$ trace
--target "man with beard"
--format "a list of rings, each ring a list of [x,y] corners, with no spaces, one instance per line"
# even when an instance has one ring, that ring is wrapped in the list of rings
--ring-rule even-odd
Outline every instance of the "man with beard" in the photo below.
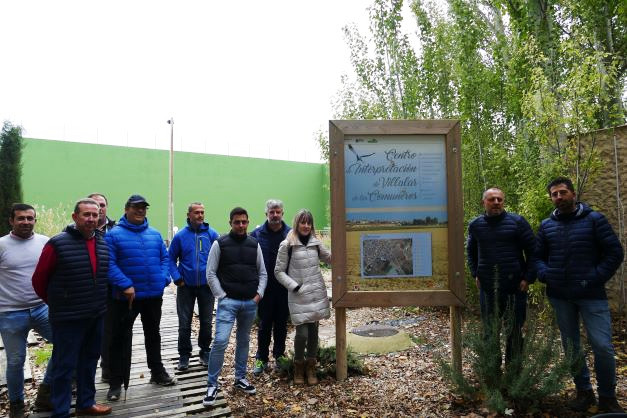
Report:
[[[283,222],[284,209],[282,200],[269,199],[266,203],[266,208],[265,212],[267,219],[265,223],[257,228],[251,233],[252,237],[256,238],[261,248],[268,279],[264,297],[260,302],[258,308],[259,323],[258,328],[258,345],[253,373],[259,375],[268,368],[269,356],[269,347],[272,336],[273,338],[273,356],[275,360],[275,370],[279,372],[281,359],[285,359],[285,344],[287,333],[287,322],[289,314],[287,291],[276,279],[274,272],[278,250],[280,243],[284,240],[291,228]]]
[[[6,376],[11,418],[18,418],[24,416],[24,366],[28,333],[32,328],[48,341],[52,341],[52,332],[49,322],[48,307],[33,290],[31,279],[41,252],[49,237],[33,232],[37,220],[35,209],[29,204],[17,203],[12,206],[9,220],[12,230],[0,239],[0,330],[6,354]],[[50,410],[50,372],[52,364],[49,362],[43,381],[39,386],[34,407],[39,410]]]
[[[578,202],[572,181],[564,177],[558,177],[548,184],[547,191],[555,207],[549,218],[543,220],[538,230],[536,250],[539,280],[546,284],[546,293],[555,312],[564,349],[572,349],[577,363],[583,364],[573,375],[577,392],[576,397],[569,405],[573,410],[584,411],[597,403],[590,381],[590,375],[580,343],[580,317],[583,322],[593,353],[599,399],[598,409],[603,412],[624,412],[615,397],[616,375],[615,354],[611,339],[611,317],[604,284],[614,275],[623,260],[624,254],[619,240],[605,217],[582,202]]]

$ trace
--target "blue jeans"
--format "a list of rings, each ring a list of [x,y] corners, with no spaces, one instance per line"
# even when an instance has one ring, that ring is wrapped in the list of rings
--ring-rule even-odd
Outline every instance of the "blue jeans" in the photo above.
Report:
[[[26,354],[27,337],[30,329],[33,329],[49,342],[52,341],[52,331],[48,318],[48,307],[45,303],[33,308],[15,311],[0,313],[0,333],[4,343],[7,359],[7,365],[6,374],[9,398],[10,402],[21,401],[24,399],[24,375],[23,370]],[[48,364],[44,377],[43,382],[50,385],[50,371],[53,364],[52,358]]]
[[[77,320],[53,322],[52,327],[55,342],[52,357],[55,365],[52,371],[51,380],[51,402],[54,408],[52,417],[69,417],[72,397],[72,377],[76,369],[76,409],[88,408],[95,404],[95,375],[102,342],[104,315],[96,318],[89,318]]]
[[[233,325],[237,320],[235,359],[235,380],[246,378],[247,363],[249,351],[250,332],[256,313],[257,305],[253,299],[247,300],[238,300],[225,297],[218,301],[216,316],[215,335],[212,348],[210,352],[208,367],[208,385],[213,386],[217,386],[217,380],[222,368],[224,360],[224,352],[228,344]]]
[[[184,285],[177,287],[176,301],[177,303],[178,327],[178,352],[180,357],[189,358],[192,352],[191,335],[191,325],[195,301],[198,301],[200,327],[198,337],[198,345],[202,354],[209,353],[212,336],[212,322],[214,302],[214,297],[209,286],[190,286]]]
[[[586,331],[588,340],[594,353],[594,365],[598,387],[598,395],[606,397],[615,397],[616,367],[614,355],[614,350],[611,340],[611,320],[608,301],[603,299],[589,299],[566,300],[554,298],[549,298],[555,312],[561,335],[562,343],[565,350],[571,343],[574,354],[582,359],[583,367],[573,376],[577,391],[593,389],[590,382],[590,372],[586,364],[584,355],[581,347],[579,325],[581,316]]]

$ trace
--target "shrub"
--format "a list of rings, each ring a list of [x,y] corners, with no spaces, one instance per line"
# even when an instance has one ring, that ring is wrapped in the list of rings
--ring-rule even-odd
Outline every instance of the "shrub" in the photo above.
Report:
[[[502,349],[505,345],[507,335],[513,324],[513,312],[507,308],[501,321],[496,314],[484,325],[476,319],[468,323],[464,333],[463,341],[467,359],[470,363],[471,375],[465,376],[452,368],[451,364],[442,359],[439,360],[442,376],[452,385],[453,393],[472,399],[483,399],[488,409],[503,414],[507,408],[512,408],[517,412],[527,411],[537,405],[541,400],[549,395],[557,393],[564,389],[565,381],[570,375],[571,366],[574,370],[582,365],[573,361],[572,349],[561,355],[559,335],[554,323],[547,327],[536,318],[527,321],[525,334],[521,350],[513,350],[511,360],[502,368]]]

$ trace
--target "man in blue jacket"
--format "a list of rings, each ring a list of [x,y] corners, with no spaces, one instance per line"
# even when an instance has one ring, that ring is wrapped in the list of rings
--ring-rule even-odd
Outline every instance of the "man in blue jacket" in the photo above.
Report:
[[[204,221],[204,205],[199,202],[189,204],[187,216],[187,226],[178,232],[173,238],[168,251],[170,263],[170,274],[177,287],[177,313],[179,322],[178,333],[178,351],[179,355],[178,370],[186,370],[189,366],[189,359],[192,351],[191,338],[191,326],[194,304],[198,300],[200,328],[198,338],[198,345],[200,349],[199,358],[200,364],[207,368],[211,339],[214,298],[206,280],[206,267],[208,254],[212,244],[220,235]]]
[[[501,318],[508,309],[511,313],[513,322],[506,346],[506,361],[510,361],[513,350],[520,350],[522,346],[522,327],[526,318],[527,292],[529,284],[534,282],[534,249],[535,243],[532,229],[524,217],[504,210],[505,195],[499,188],[490,188],[483,193],[482,202],[485,212],[473,220],[468,226],[467,255],[468,265],[480,291],[480,304],[482,321],[487,332],[494,325],[493,321],[496,309]],[[498,363],[500,367],[500,358],[497,358]]]
[[[564,348],[570,346],[583,365],[573,376],[577,392],[576,399],[569,404],[571,408],[578,411],[585,411],[597,402],[590,381],[590,375],[580,343],[579,322],[583,320],[589,342],[593,350],[599,400],[599,410],[603,412],[624,412],[615,398],[616,368],[613,346],[611,340],[611,321],[608,301],[604,285],[614,274],[623,260],[624,254],[621,244],[606,218],[583,203],[576,201],[576,195],[572,181],[560,176],[548,184],[547,190],[555,208],[550,217],[542,221],[538,231],[536,251],[539,280],[547,285],[546,292],[555,312]]]
[[[114,401],[119,399],[124,376],[128,374],[131,360],[132,332],[134,321],[140,313],[144,332],[147,361],[151,374],[150,383],[166,386],[176,383],[166,371],[161,360],[161,345],[160,328],[162,297],[164,289],[170,282],[168,255],[161,234],[155,229],[149,226],[146,214],[149,204],[141,195],[131,195],[125,206],[125,213],[120,219],[116,227],[106,234],[105,239],[109,248],[109,279],[112,289],[113,302],[110,307],[113,327],[113,331],[110,349],[110,386],[107,396],[108,400]]]
[[[258,308],[259,323],[258,328],[258,345],[253,373],[258,376],[267,368],[269,360],[269,347],[272,336],[273,338],[273,356],[275,360],[275,370],[279,370],[279,361],[285,354],[285,344],[287,333],[287,322],[289,315],[287,296],[287,289],[276,280],[274,273],[278,250],[280,243],[284,240],[291,228],[283,221],[284,210],[282,200],[271,199],[266,202],[266,208],[265,212],[267,219],[265,223],[254,230],[251,234],[258,242],[262,251],[265,266],[268,277],[264,298],[260,302]]]

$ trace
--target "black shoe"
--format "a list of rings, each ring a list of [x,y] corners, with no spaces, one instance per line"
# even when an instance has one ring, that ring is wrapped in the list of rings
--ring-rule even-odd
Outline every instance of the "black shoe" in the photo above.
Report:
[[[34,410],[39,411],[45,412],[53,410],[53,406],[50,400],[50,385],[42,382],[39,386],[37,392],[36,398],[34,404]]]
[[[596,405],[596,398],[593,389],[589,389],[587,390],[577,391],[576,398],[568,403],[568,407],[574,411],[583,412],[588,410],[592,406]]]
[[[150,383],[159,384],[157,385],[166,386],[170,386],[175,384],[176,382],[164,369],[163,371],[151,374],[151,375]]]
[[[199,363],[204,367],[208,367],[208,364],[210,351],[200,351],[199,356]]]
[[[19,401],[10,402],[9,418],[21,418],[25,417],[25,404],[23,400]]]
[[[255,394],[256,390],[254,386],[248,382],[248,380],[244,378],[245,379],[237,379],[234,383],[234,387],[246,393],[251,394]]]
[[[203,406],[208,407],[209,407],[215,404],[217,398],[218,392],[218,387],[216,386],[209,386],[207,390],[207,393],[203,400]]]
[[[598,405],[599,412],[612,413],[625,413],[624,409],[620,405],[615,397],[609,397],[599,396],[599,400]]]
[[[117,401],[120,399],[121,393],[121,386],[117,386],[119,387],[110,387],[107,393],[106,397],[108,401]]]
[[[187,370],[189,367],[189,359],[190,358],[181,356],[179,359],[177,367],[178,370],[181,371]]]

